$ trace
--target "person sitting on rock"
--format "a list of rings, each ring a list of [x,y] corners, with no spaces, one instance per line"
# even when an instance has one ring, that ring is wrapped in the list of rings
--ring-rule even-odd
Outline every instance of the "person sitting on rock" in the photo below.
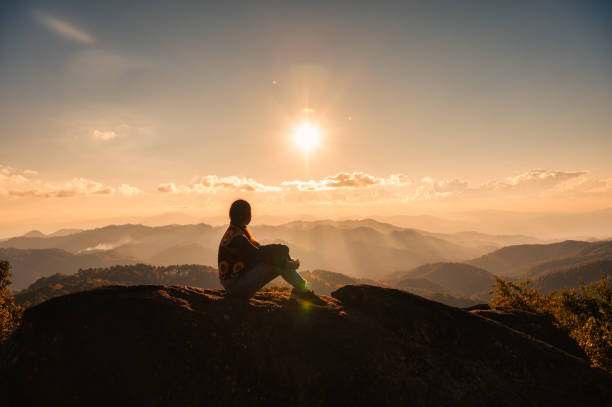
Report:
[[[244,297],[249,298],[257,291],[279,275],[293,287],[291,298],[296,298],[317,304],[324,303],[313,291],[308,289],[306,281],[296,271],[299,267],[300,263],[298,259],[292,259],[289,254],[289,249],[286,245],[278,244],[260,245],[253,237],[247,227],[251,220],[251,206],[247,201],[240,199],[233,202],[229,210],[230,224],[221,240],[218,253],[218,267],[220,281],[228,296]]]

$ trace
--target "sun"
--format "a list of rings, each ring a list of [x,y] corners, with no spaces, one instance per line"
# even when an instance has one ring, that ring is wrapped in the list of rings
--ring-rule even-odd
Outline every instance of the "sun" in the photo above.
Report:
[[[308,153],[318,146],[320,142],[320,133],[318,128],[313,124],[309,122],[303,122],[296,127],[293,134],[294,141],[297,147],[304,151],[304,152]]]

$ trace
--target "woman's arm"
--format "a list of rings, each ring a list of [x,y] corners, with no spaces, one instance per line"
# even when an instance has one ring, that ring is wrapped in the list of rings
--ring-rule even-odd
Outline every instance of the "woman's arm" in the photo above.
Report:
[[[299,268],[300,264],[300,263],[299,259],[292,259],[290,258],[286,260],[285,265],[287,267],[296,270]]]

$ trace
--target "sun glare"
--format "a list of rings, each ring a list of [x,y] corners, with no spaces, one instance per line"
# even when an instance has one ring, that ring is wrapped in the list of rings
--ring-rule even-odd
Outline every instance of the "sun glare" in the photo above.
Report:
[[[295,130],[293,135],[295,144],[302,150],[307,153],[311,151],[319,145],[320,139],[320,133],[317,127],[313,124],[308,122],[304,122],[297,126]]]

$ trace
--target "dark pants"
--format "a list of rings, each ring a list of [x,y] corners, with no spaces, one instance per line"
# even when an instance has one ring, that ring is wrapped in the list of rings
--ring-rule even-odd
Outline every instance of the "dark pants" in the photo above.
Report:
[[[305,288],[305,280],[298,274],[296,270],[291,268],[274,266],[264,263],[259,263],[246,272],[233,284],[225,288],[225,290],[228,296],[245,297],[249,297],[254,296],[255,292],[277,277],[280,276],[291,285],[296,288],[301,289]]]

